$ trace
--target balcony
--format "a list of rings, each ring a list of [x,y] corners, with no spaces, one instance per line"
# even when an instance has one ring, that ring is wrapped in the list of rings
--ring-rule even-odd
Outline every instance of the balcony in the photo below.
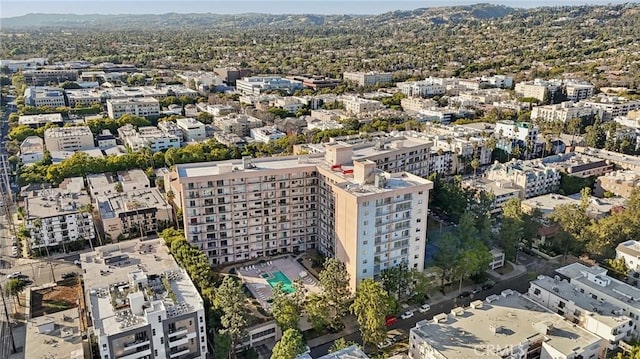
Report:
[[[169,338],[178,336],[185,335],[188,333],[188,329],[185,327],[181,327],[171,330],[170,328],[168,335]]]
[[[124,344],[124,351],[126,352],[131,350],[134,349],[145,346],[150,344],[150,341],[148,340],[140,340],[138,341],[127,343]]]
[[[172,339],[171,337],[169,340],[169,347],[172,348],[183,346],[187,345],[189,341],[190,338],[186,336],[184,336],[184,337]]]
[[[149,356],[151,356],[151,349],[146,349],[146,350],[135,352],[131,354],[119,357],[116,359],[137,359]]]
[[[190,351],[188,347],[181,347],[174,350],[170,350],[170,358],[175,358],[185,354],[189,353]]]

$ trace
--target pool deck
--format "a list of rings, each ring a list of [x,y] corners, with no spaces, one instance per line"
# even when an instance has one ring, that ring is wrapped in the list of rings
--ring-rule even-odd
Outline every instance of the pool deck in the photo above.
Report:
[[[238,275],[247,286],[252,294],[261,304],[266,310],[270,310],[270,305],[267,301],[273,297],[273,291],[266,279],[262,278],[262,273],[271,273],[280,271],[286,275],[292,283],[298,278],[301,278],[300,274],[303,272],[308,274],[301,279],[308,295],[310,293],[320,293],[320,288],[317,279],[307,272],[305,268],[301,265],[291,256],[287,256],[271,260],[267,260],[263,263],[259,263],[236,267],[236,271]]]

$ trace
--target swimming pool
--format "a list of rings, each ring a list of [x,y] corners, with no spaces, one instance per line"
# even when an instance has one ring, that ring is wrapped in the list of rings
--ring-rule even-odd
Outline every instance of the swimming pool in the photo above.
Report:
[[[295,290],[290,279],[281,271],[277,271],[270,273],[264,273],[261,275],[269,284],[273,289],[278,283],[282,283],[284,292],[287,293],[293,293]]]

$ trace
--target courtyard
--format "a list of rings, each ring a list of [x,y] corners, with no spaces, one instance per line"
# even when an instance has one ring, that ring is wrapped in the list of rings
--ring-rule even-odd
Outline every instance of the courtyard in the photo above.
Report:
[[[320,288],[317,279],[312,276],[305,268],[292,257],[287,256],[275,259],[259,261],[258,263],[236,267],[236,272],[238,276],[244,282],[251,293],[260,303],[263,308],[269,310],[271,301],[273,297],[273,289],[278,283],[282,283],[283,289],[286,293],[293,293],[295,289],[293,284],[295,280],[300,280],[303,285],[306,296],[310,293],[320,293]]]

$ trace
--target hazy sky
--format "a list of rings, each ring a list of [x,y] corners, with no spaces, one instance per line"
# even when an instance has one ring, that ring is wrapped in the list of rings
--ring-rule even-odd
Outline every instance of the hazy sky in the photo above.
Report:
[[[69,1],[51,0],[0,0],[0,18],[19,16],[30,13],[66,14],[160,14],[172,12],[183,13],[207,13],[232,14],[252,12],[278,14],[288,13],[293,14],[305,13],[322,14],[375,14],[397,10],[406,10],[424,7],[456,5],[464,5],[490,2],[515,7],[525,7],[616,3],[637,2],[632,0],[477,0],[473,1],[463,0],[400,0],[396,1],[382,0],[326,0],[322,1],[304,0],[272,1],[262,0],[237,0],[233,1],[205,0],[169,1],[145,0],[113,1],[105,0]]]

